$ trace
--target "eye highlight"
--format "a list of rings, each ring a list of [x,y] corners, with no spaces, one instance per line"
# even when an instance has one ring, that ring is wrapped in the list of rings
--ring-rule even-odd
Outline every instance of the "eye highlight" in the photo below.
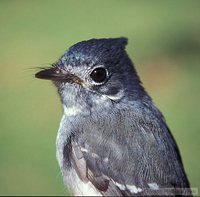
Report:
[[[91,73],[90,76],[93,81],[97,83],[101,83],[105,81],[107,77],[107,73],[106,69],[102,67],[97,67],[99,68],[95,68]]]

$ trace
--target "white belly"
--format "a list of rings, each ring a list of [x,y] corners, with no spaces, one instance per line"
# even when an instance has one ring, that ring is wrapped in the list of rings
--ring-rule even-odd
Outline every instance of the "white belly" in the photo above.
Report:
[[[71,170],[65,173],[63,177],[64,181],[66,185],[75,197],[76,196],[102,196],[102,194],[95,188],[93,184],[89,181],[86,183],[82,182],[76,173],[72,168]]]

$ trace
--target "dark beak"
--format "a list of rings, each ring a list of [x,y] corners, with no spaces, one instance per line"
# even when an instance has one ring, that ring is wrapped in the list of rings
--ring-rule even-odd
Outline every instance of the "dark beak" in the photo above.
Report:
[[[76,83],[80,85],[82,85],[82,80],[78,77],[75,75],[65,71],[65,72],[58,69],[59,68],[51,67],[53,68],[44,69],[36,73],[35,76],[36,78],[49,80],[56,81],[64,82],[69,83]]]

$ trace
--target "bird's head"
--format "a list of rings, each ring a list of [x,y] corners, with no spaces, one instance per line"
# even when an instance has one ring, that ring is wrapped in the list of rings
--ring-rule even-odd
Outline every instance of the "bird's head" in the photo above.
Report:
[[[73,106],[91,108],[98,105],[100,106],[106,105],[107,107],[111,107],[113,103],[117,103],[125,99],[135,100],[140,99],[144,92],[132,63],[125,51],[125,46],[127,43],[127,38],[113,38],[111,39],[93,39],[77,43],[68,49],[60,59],[50,68],[42,70],[36,74],[36,77],[42,79],[48,79],[53,81],[57,87],[64,107],[69,108]]]

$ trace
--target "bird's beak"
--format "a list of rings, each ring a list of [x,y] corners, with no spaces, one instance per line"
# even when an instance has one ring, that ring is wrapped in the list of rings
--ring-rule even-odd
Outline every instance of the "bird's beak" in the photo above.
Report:
[[[69,83],[76,83],[80,85],[82,85],[82,81],[83,82],[80,78],[75,75],[70,73],[71,72],[66,72],[66,71],[64,72],[59,69],[55,67],[51,67],[53,68],[44,69],[36,73],[35,76],[36,78],[49,80],[56,81],[64,82]]]

